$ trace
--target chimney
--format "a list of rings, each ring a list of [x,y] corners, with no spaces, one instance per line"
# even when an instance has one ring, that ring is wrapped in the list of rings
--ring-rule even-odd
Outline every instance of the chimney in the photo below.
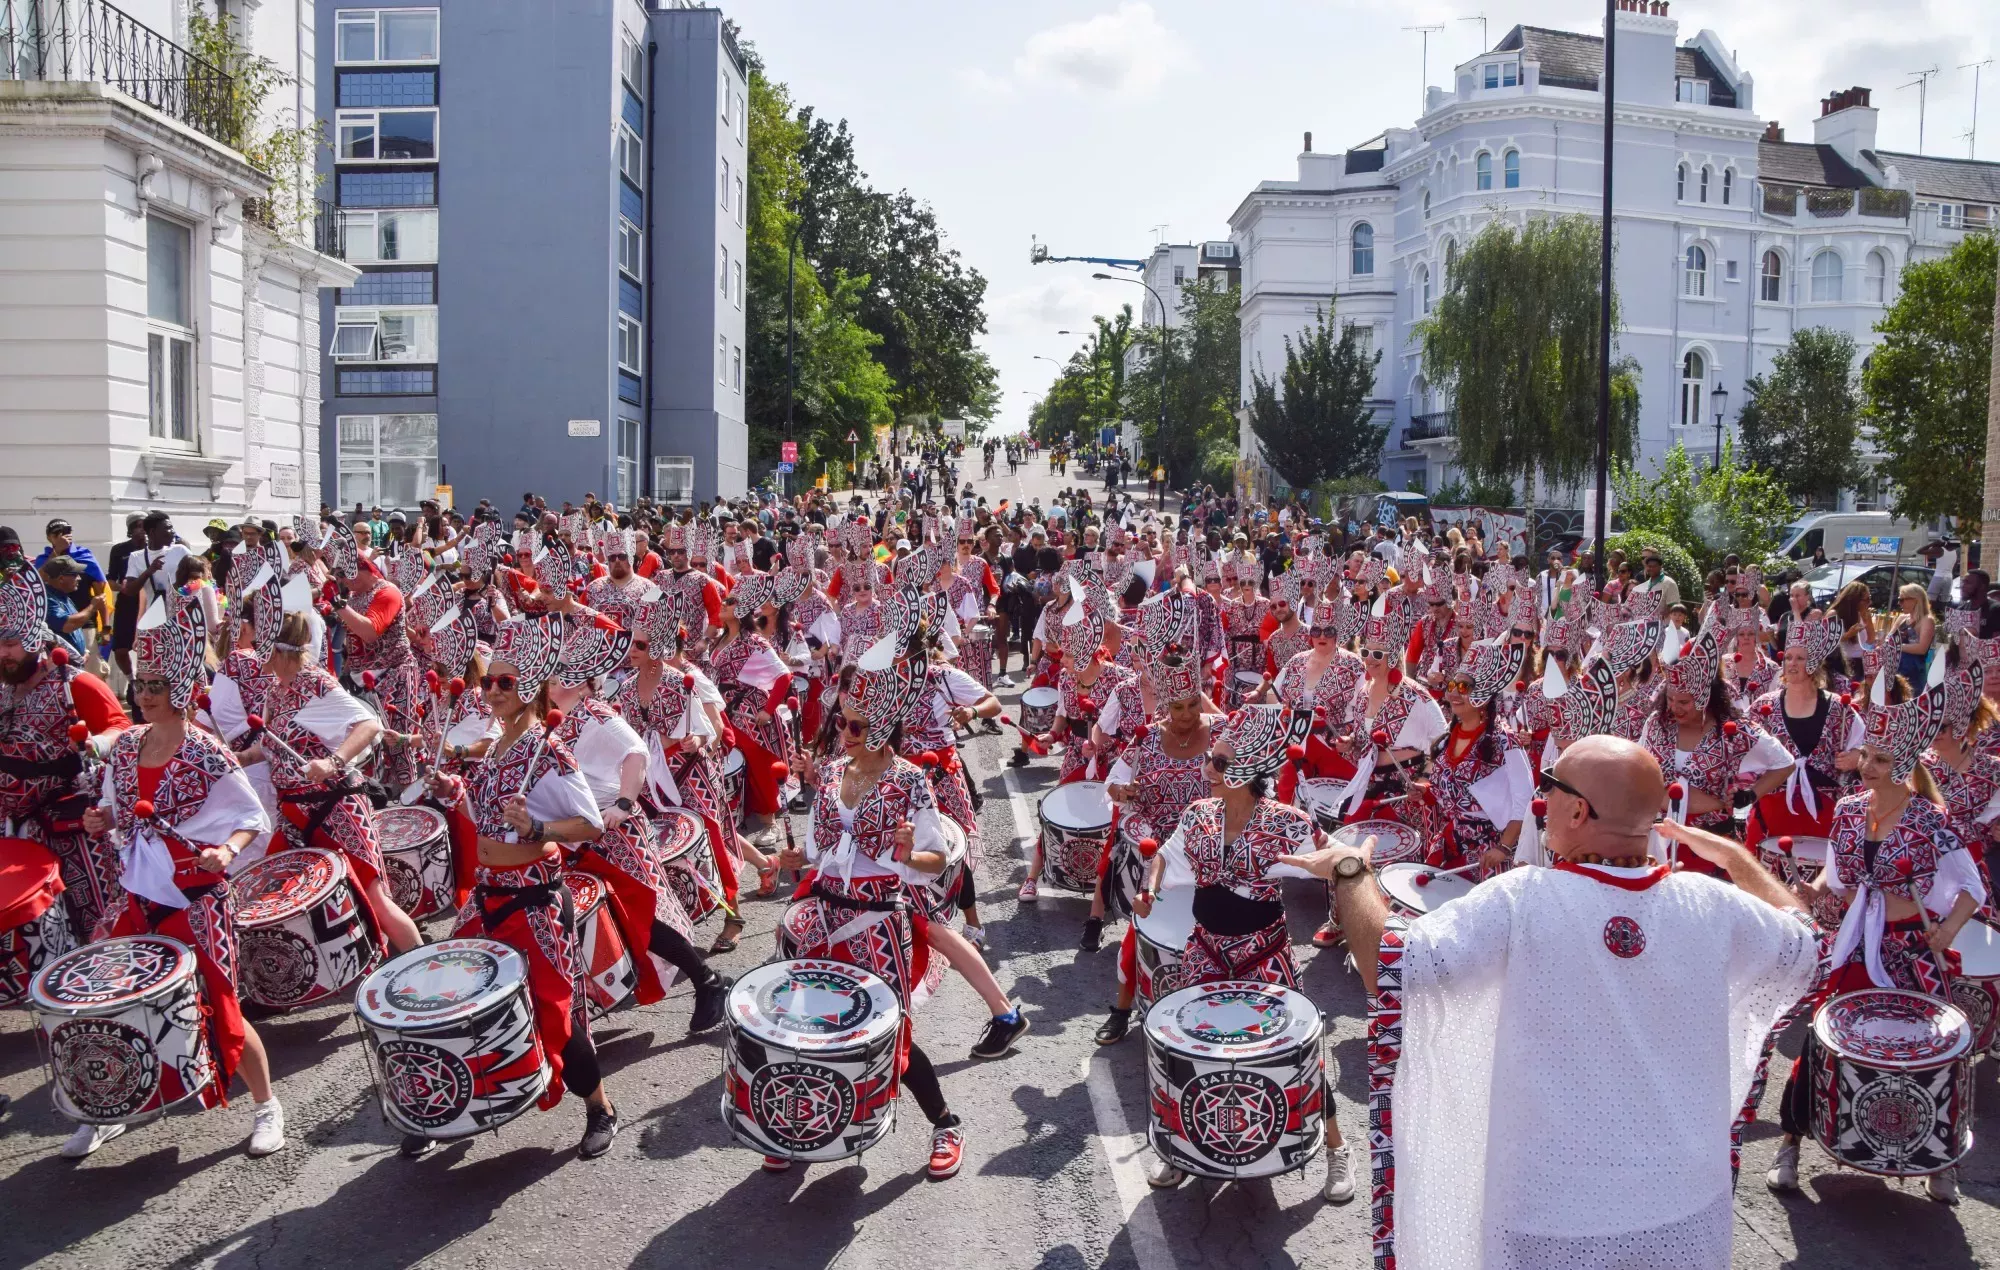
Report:
[[[1762,140],[1769,142],[1783,142],[1785,138],[1783,129],[1777,120],[1770,120],[1767,124]]]
[[[1617,86],[1621,102],[1632,105],[1670,105],[1677,100],[1677,76],[1676,72],[1678,23],[1669,16],[1668,0],[1618,0],[1612,16],[1616,25]]]
[[[1860,157],[1861,152],[1875,149],[1878,111],[1870,104],[1871,94],[1869,88],[1856,86],[1833,93],[1822,99],[1822,113],[1814,122],[1814,143],[1831,147],[1850,164],[1861,167],[1866,161]]]
[[[1304,132],[1303,145],[1303,151],[1309,153],[1313,151],[1313,136],[1312,131],[1308,130]]]

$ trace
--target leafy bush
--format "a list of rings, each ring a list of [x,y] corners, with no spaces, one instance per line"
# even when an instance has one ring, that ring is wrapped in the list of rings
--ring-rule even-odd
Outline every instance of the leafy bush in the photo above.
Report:
[[[1606,537],[1606,551],[1623,550],[1626,559],[1636,566],[1642,551],[1648,548],[1657,550],[1661,556],[1663,571],[1676,582],[1683,603],[1689,605],[1691,612],[1698,607],[1703,596],[1702,576],[1689,552],[1666,534],[1650,530],[1636,529]]]

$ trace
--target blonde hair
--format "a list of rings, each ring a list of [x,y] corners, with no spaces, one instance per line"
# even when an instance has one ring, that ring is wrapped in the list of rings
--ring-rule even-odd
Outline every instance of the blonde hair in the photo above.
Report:
[[[1914,599],[1918,601],[1919,607],[1916,617],[1920,619],[1931,615],[1929,607],[1928,595],[1923,587],[1914,583],[1908,583],[1898,589],[1898,602]]]

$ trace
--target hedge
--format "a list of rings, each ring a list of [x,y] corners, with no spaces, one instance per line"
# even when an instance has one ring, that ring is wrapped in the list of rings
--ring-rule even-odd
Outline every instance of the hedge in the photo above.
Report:
[[[1606,551],[1623,550],[1626,559],[1634,564],[1636,573],[1641,552],[1648,548],[1657,550],[1661,557],[1663,570],[1676,581],[1682,602],[1689,607],[1690,615],[1697,611],[1704,595],[1703,578],[1689,552],[1665,534],[1648,530],[1630,530],[1608,537],[1606,541]]]

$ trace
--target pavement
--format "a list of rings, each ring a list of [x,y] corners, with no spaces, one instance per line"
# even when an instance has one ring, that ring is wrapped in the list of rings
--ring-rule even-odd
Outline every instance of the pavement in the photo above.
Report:
[[[0,1092],[14,1101],[0,1116],[0,1267],[196,1267],[610,1266],[936,1269],[1130,1267],[1158,1270],[1370,1266],[1367,1195],[1338,1208],[1318,1199],[1322,1166],[1276,1180],[1152,1191],[1145,1183],[1146,1082],[1141,1038],[1100,1049],[1091,1037],[1115,991],[1116,927],[1096,955],[1075,951],[1087,900],[1046,889],[1039,904],[1016,906],[1040,795],[1053,783],[1053,759],[1010,771],[1007,738],[977,736],[964,747],[982,794],[981,908],[996,974],[1033,1024],[1012,1056],[984,1063],[966,1057],[986,1020],[978,998],[952,975],[916,1023],[967,1134],[965,1169],[949,1182],[927,1181],[928,1127],[907,1098],[895,1133],[859,1161],[764,1174],[755,1155],[732,1142],[719,1116],[721,1035],[688,1038],[686,989],[651,1007],[618,1013],[596,1029],[608,1085],[625,1124],[609,1155],[592,1162],[574,1158],[584,1116],[575,1099],[415,1162],[403,1160],[377,1106],[350,1011],[336,1005],[260,1021],[289,1120],[290,1146],[264,1161],[246,1158],[247,1094],[228,1109],[175,1117],[127,1134],[80,1163],[54,1154],[70,1126],[51,1109],[40,1053],[25,1013],[0,1014]],[[1997,1100],[1992,1062],[1975,1076],[1978,1146],[1962,1171],[1966,1201],[1954,1211],[1926,1201],[1921,1188],[1836,1171],[1809,1145],[1802,1195],[1780,1202],[1760,1182],[1775,1147],[1781,1061],[1745,1148],[1735,1243],[1735,1270],[1964,1267],[2000,1264],[2000,1154],[1984,1144]],[[1366,1081],[1362,990],[1337,957],[1307,942],[1324,901],[1302,882],[1288,892],[1307,991],[1328,1015],[1327,1048],[1340,1123],[1351,1139],[1363,1137]],[[716,964],[734,974],[770,957],[780,903],[749,900],[742,946]],[[990,499],[1050,498],[1069,481],[1048,477],[1045,460],[976,486]]]

